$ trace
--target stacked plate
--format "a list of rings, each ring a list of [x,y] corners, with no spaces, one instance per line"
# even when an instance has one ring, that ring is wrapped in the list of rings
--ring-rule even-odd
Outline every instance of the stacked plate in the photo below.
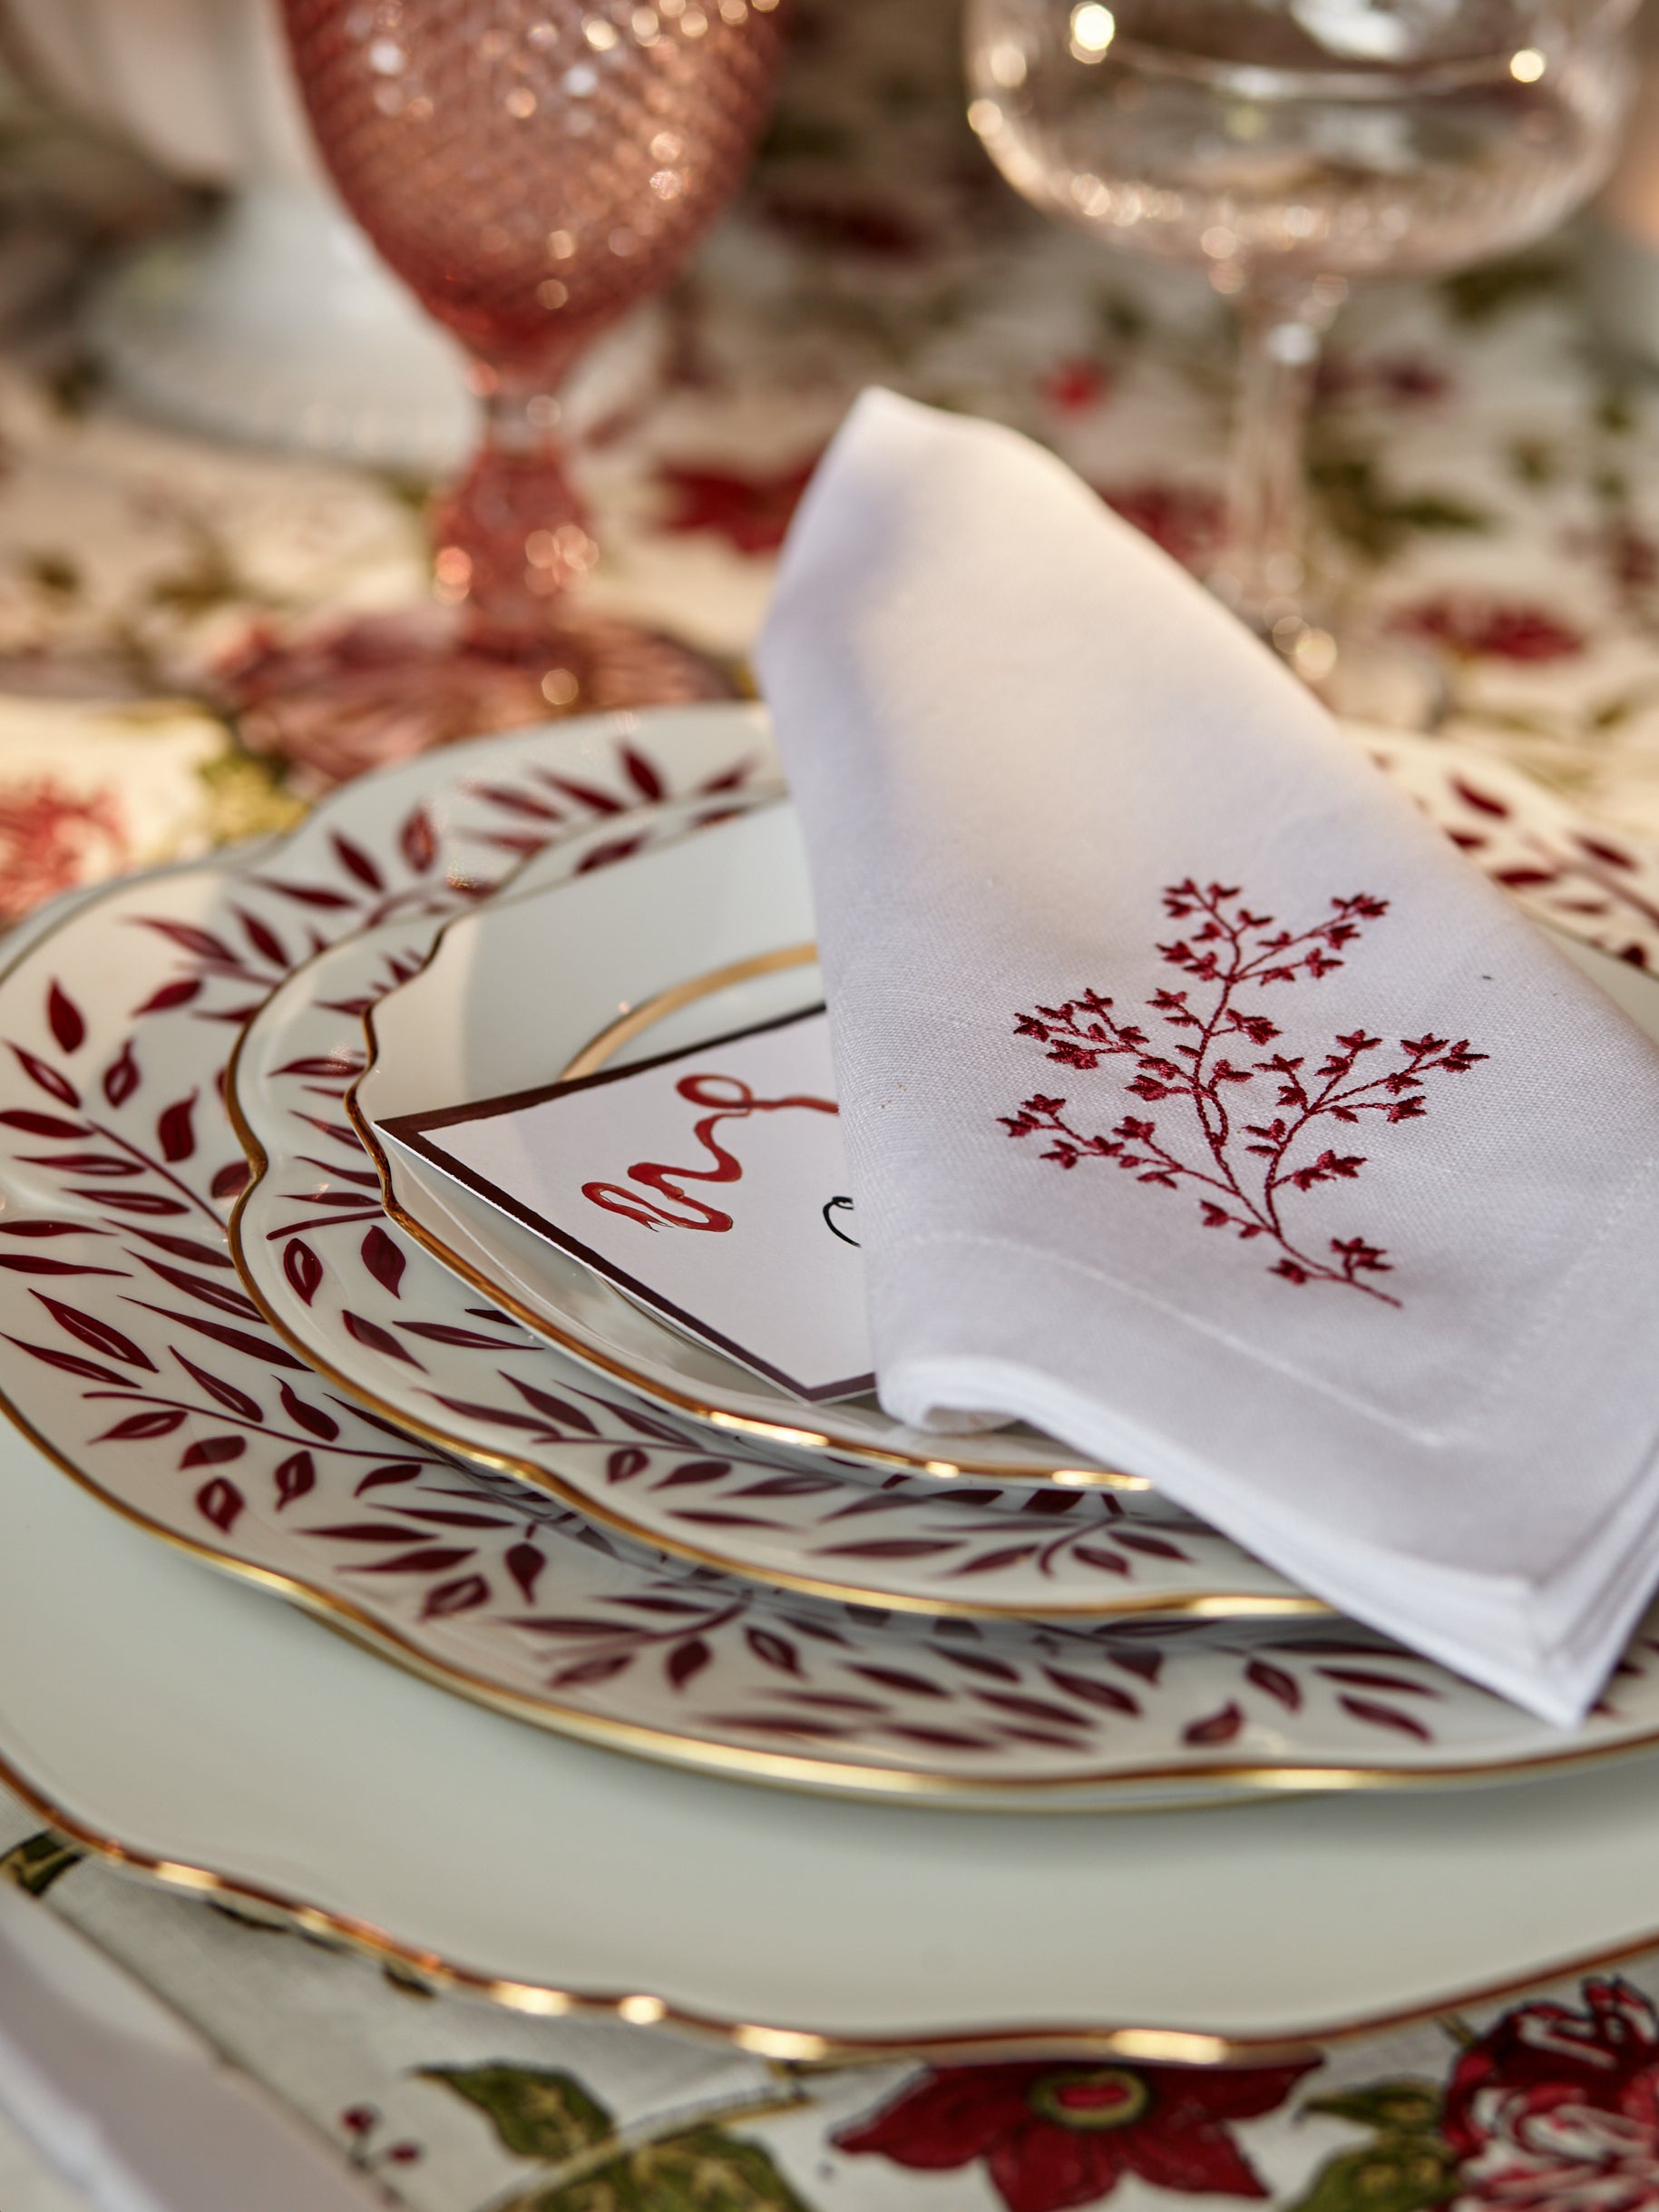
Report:
[[[1065,1462],[1036,1434],[941,1441],[896,1428],[870,1396],[810,1403],[682,1330],[397,1139],[411,1119],[626,1065],[799,1013],[817,993],[805,872],[759,710],[723,706],[590,721],[477,742],[346,788],[287,840],[118,886],[53,912],[13,941],[0,986],[0,1385],[18,1429],[0,1502],[0,1754],[7,1776],[61,1826],[168,1877],[268,1900],[540,2011],[605,2002],[632,2020],[695,2020],[781,2056],[1059,2041],[1210,2060],[1449,2002],[1553,1964],[1647,1940],[1659,1759],[1592,1763],[1659,1744],[1659,1642],[1645,1630],[1586,1728],[1565,1736],[1342,1620],[1122,1471]],[[380,1668],[146,1541],[132,1524],[285,1598],[407,1670]],[[1584,961],[1659,1035],[1659,985],[1588,951]],[[596,1755],[581,1743],[844,1800],[816,1804]]]

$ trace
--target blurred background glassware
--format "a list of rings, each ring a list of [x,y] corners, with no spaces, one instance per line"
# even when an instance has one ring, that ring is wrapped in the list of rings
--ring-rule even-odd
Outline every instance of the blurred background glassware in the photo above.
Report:
[[[339,205],[316,155],[286,58],[275,0],[2,0],[4,50],[30,91],[136,147],[171,178],[225,189],[229,198],[207,220],[145,245],[98,285],[90,302],[85,335],[122,396],[148,415],[216,435],[420,470],[452,466],[465,451],[470,416],[458,350],[427,321],[378,261]]]
[[[471,467],[434,508],[435,593],[449,622],[379,617],[334,635],[258,656],[231,677],[247,732],[328,779],[438,741],[555,712],[717,696],[730,685],[687,647],[573,603],[571,594],[598,558],[586,509],[565,468],[561,387],[576,358],[629,308],[667,286],[742,179],[770,98],[782,44],[776,0],[283,0],[291,54],[317,142],[342,197],[390,268],[465,348],[484,424]]]
[[[1305,582],[1303,430],[1323,335],[1354,277],[1441,272],[1521,247],[1553,229],[1596,187],[1611,163],[1631,77],[1624,36],[1637,0],[966,0],[970,121],[1003,173],[1030,201],[1137,254],[1199,267],[1239,310],[1243,366],[1225,550],[1209,582],[1307,678],[1353,708],[1372,706],[1373,682],[1345,685],[1335,639],[1302,599]],[[1356,641],[1354,666],[1374,659],[1375,645]]]

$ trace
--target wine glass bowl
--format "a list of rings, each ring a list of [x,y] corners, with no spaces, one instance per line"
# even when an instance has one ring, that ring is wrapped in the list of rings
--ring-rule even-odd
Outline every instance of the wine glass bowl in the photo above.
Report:
[[[327,774],[540,712],[709,696],[727,687],[708,663],[666,639],[581,609],[567,596],[599,555],[587,511],[564,465],[558,387],[579,354],[627,309],[670,282],[740,181],[766,110],[781,52],[781,0],[282,0],[298,82],[320,152],[346,202],[386,263],[467,350],[484,427],[472,467],[434,508],[435,594],[459,622],[456,634],[413,641],[407,623],[376,633],[366,624],[330,650],[339,675],[341,713],[317,709],[317,651],[301,656],[301,695],[285,713],[285,669],[262,663],[239,679],[259,735]]]
[[[1630,78],[1622,39],[1635,0],[967,0],[969,119],[1004,175],[1032,202],[1140,257],[1198,266],[1241,309],[1245,357],[1227,553],[1213,582],[1313,678],[1328,672],[1332,647],[1301,609],[1300,427],[1322,334],[1354,277],[1443,272],[1525,245],[1552,229],[1592,191],[1610,164]]]

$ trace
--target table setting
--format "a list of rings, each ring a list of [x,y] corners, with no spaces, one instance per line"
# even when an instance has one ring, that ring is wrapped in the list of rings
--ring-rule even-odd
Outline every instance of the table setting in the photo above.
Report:
[[[119,296],[97,267],[83,319],[42,299],[6,332],[0,390],[0,2197],[29,2212],[382,2202],[466,2212],[1275,2203],[1298,2212],[1659,2206],[1659,1497],[1647,1344],[1658,1286],[1659,841],[1644,532],[1650,376],[1569,284],[1640,73],[1629,6],[1485,0],[815,9],[804,0],[579,9],[285,0],[259,32],[347,222],[463,352],[483,445],[450,490],[376,476],[392,429],[289,425],[290,455],[229,448],[183,371],[160,428],[133,380],[50,403]],[[27,98],[101,50],[98,10],[43,35],[18,7],[0,44]]]

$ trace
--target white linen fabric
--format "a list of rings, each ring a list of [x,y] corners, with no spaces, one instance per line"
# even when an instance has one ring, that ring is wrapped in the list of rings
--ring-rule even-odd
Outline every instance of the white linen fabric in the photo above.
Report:
[[[1013,433],[867,392],[822,465],[788,543],[757,661],[806,832],[883,1405],[897,1418],[942,1429],[1024,1417],[1078,1450],[1143,1473],[1319,1595],[1564,1726],[1593,1701],[1659,1572],[1659,1052],[1379,775],[1322,708],[1229,613],[1049,455]]]

